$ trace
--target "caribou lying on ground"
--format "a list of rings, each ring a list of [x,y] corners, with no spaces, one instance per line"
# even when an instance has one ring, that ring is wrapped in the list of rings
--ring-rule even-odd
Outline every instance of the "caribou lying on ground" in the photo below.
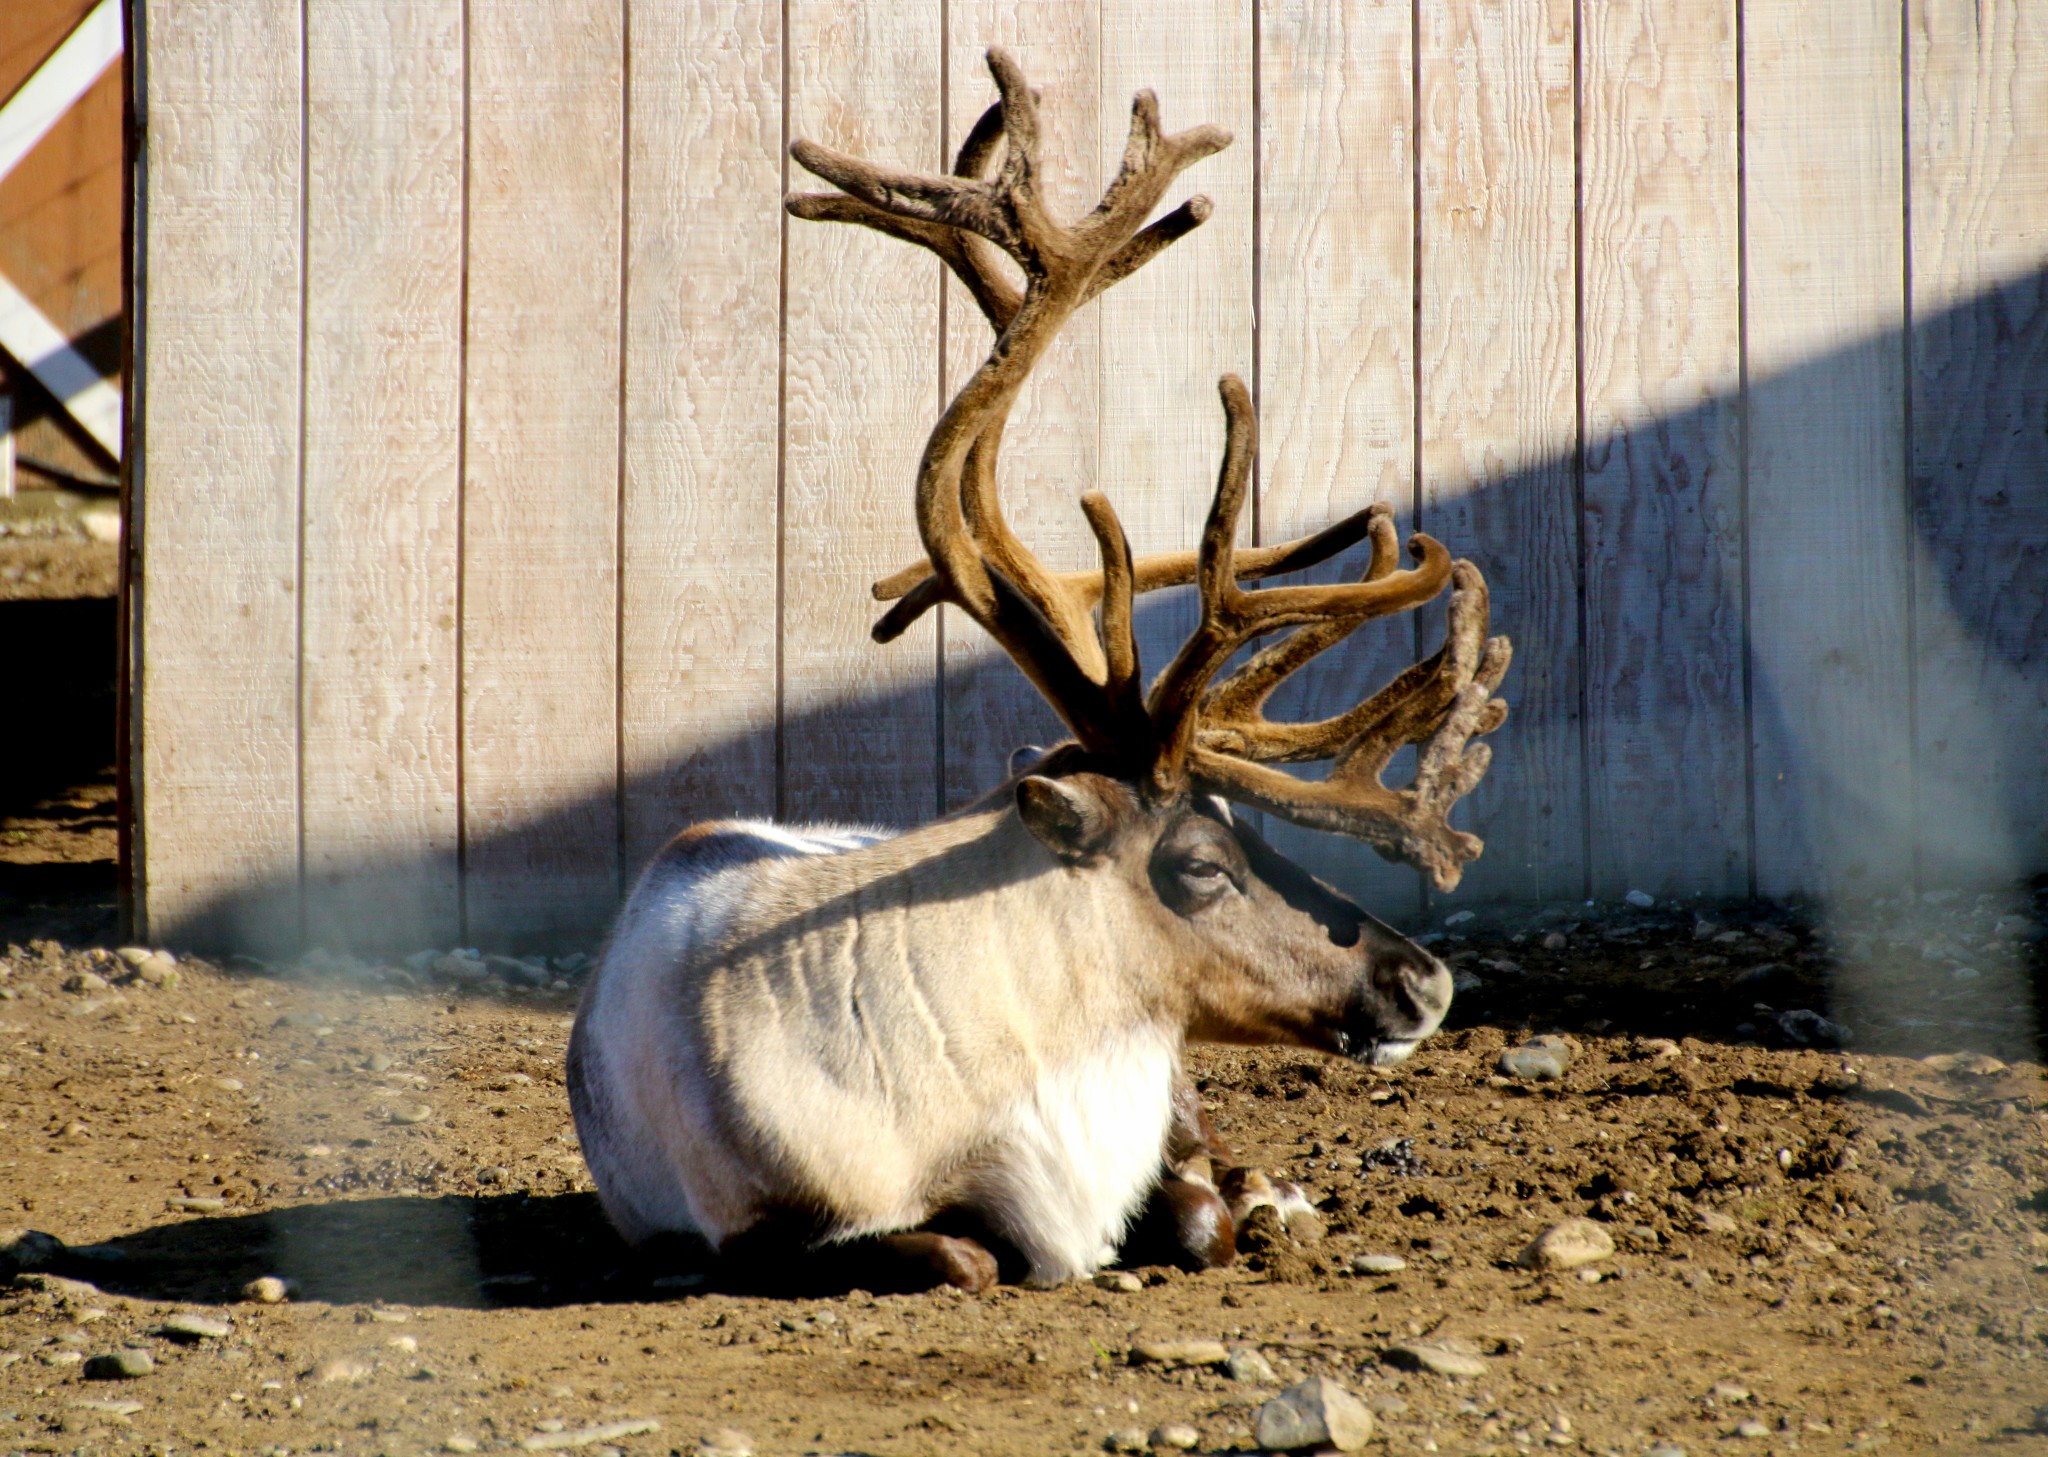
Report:
[[[954,605],[987,630],[1058,711],[1074,736],[974,808],[905,833],[716,821],[684,830],[644,872],[582,1001],[568,1060],[578,1134],[607,1212],[628,1240],[694,1233],[726,1256],[787,1273],[831,1263],[866,1288],[985,1287],[1000,1272],[1046,1285],[1109,1262],[1140,1210],[1196,1266],[1231,1258],[1231,1215],[1213,1187],[1221,1150],[1180,1070],[1186,1041],[1291,1044],[1381,1065],[1403,1058],[1446,1014],[1452,983],[1444,965],[1287,860],[1229,811],[1233,803],[1366,842],[1452,887],[1481,842],[1448,826],[1449,809],[1485,772],[1509,644],[1488,637],[1482,575],[1418,532],[1403,570],[1389,512],[1378,505],[1303,541],[1239,552],[1233,542],[1254,459],[1255,417],[1241,381],[1221,381],[1228,443],[1199,551],[1135,560],[1104,496],[1081,499],[1100,551],[1099,572],[1051,573],[1012,534],[999,507],[995,468],[1006,419],[1025,380],[1066,318],[1208,216],[1200,196],[1146,225],[1174,176],[1230,141],[1212,126],[1164,136],[1152,95],[1138,95],[1122,168],[1093,213],[1069,225],[1051,218],[1040,196],[1038,116],[1031,90],[1007,54],[988,54],[1001,99],[980,121],[945,178],[898,173],[799,140],[794,159],[842,191],[789,198],[798,218],[860,223],[932,250],[965,282],[998,335],[990,355],[943,412],[918,465],[915,512],[928,559],[877,584],[884,642],[938,602]],[[1319,723],[1269,722],[1262,705],[1286,677],[1368,620],[1418,607],[1451,585],[1445,645],[1349,711]],[[1142,689],[1132,610],[1137,593],[1195,582],[1201,621],[1148,690]],[[1370,563],[1357,583],[1241,590],[1240,584],[1320,562],[1365,539]],[[1407,744],[1420,746],[1413,784],[1391,790],[1379,776]],[[1291,630],[1216,681],[1237,650],[1279,629]],[[1327,778],[1304,782],[1273,765],[1330,760]],[[997,249],[1022,270],[1021,290],[1003,273]]]

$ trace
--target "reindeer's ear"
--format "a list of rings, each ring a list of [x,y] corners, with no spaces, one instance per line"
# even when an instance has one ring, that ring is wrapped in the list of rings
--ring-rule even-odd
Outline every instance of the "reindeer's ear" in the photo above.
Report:
[[[1071,779],[1055,779],[1032,775],[1019,780],[1015,789],[1019,814],[1027,828],[1052,853],[1066,863],[1078,864],[1098,854],[1108,845],[1114,827],[1110,807],[1088,787]]]

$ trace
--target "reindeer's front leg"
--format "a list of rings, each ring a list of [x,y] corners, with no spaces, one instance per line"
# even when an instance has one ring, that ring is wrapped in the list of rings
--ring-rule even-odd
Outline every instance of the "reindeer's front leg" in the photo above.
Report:
[[[1236,1257],[1236,1225],[1229,1206],[1217,1188],[1217,1170],[1234,1165],[1235,1158],[1209,1120],[1192,1083],[1182,1071],[1176,1078],[1161,1177],[1126,1237],[1118,1256],[1125,1265],[1168,1264],[1192,1271],[1225,1267]]]

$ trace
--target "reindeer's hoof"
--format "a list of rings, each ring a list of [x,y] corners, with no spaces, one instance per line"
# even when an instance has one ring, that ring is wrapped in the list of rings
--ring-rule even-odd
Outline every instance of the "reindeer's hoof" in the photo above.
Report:
[[[1122,1246],[1121,1262],[1128,1265],[1163,1264],[1194,1272],[1231,1265],[1236,1256],[1236,1230],[1229,1207],[1215,1190],[1204,1183],[1170,1174],[1163,1177]]]
[[[999,1270],[995,1256],[975,1240],[923,1231],[884,1236],[882,1242],[894,1257],[895,1290],[905,1293],[948,1286],[970,1293],[980,1293],[997,1283]]]

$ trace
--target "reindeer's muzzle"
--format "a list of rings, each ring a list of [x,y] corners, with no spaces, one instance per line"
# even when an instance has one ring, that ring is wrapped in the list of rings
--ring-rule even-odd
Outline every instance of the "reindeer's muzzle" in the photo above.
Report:
[[[1403,938],[1393,937],[1393,946],[1375,946],[1371,951],[1369,968],[1352,1000],[1338,1038],[1340,1051],[1362,1065],[1389,1066],[1405,1059],[1420,1041],[1439,1027],[1453,998],[1452,973],[1438,958]]]

